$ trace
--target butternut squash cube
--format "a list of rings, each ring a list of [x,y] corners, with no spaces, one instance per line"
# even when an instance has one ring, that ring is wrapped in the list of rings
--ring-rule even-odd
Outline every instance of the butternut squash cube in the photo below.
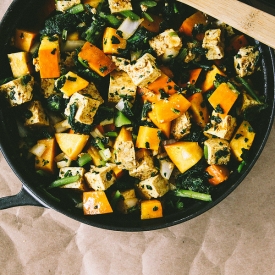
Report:
[[[196,93],[192,95],[187,99],[189,100],[191,104],[190,109],[192,113],[193,118],[198,125],[204,128],[209,121],[209,113],[205,103],[204,105],[204,101],[202,93]]]
[[[154,150],[158,150],[160,142],[160,134],[161,130],[157,128],[153,128],[146,126],[140,126],[139,128],[138,135],[136,141],[136,147],[138,148],[142,148]]]
[[[199,145],[197,142],[180,141],[175,143],[167,145],[164,146],[167,153],[169,157],[179,170],[182,173],[186,172],[187,170],[193,166],[202,158],[203,154],[203,150]]]
[[[154,110],[149,112],[148,111],[148,116],[149,118],[156,126],[158,128],[162,131],[165,136],[169,139],[171,126],[171,122],[170,121],[162,123],[159,122],[155,113]]]
[[[119,49],[125,49],[126,47],[127,41],[118,34],[117,35],[117,30],[111,27],[106,27],[106,28],[103,35],[103,52],[106,54],[117,54],[119,53]]]
[[[57,133],[55,134],[56,140],[60,148],[70,159],[75,160],[77,159],[79,153],[80,154],[81,153],[89,138],[89,135],[78,134],[64,133]]]
[[[255,134],[254,130],[253,129],[248,121],[243,121],[237,130],[230,143],[231,150],[233,155],[235,156],[238,161],[242,161],[243,160],[242,155],[245,150],[249,150],[251,147],[254,140]]]
[[[141,219],[148,219],[159,218],[163,217],[162,205],[160,201],[155,199],[151,200],[145,200],[141,202]]]
[[[233,105],[237,99],[239,94],[237,91],[230,88],[227,83],[221,83],[208,99],[209,102],[217,113],[223,118],[227,115]]]
[[[38,35],[38,32],[36,31],[27,30],[21,29],[17,29],[15,30],[14,39],[14,46],[19,49],[23,51],[28,52],[30,51]]]
[[[8,54],[8,57],[10,65],[14,79],[25,75],[31,74],[33,70],[32,62],[30,56],[30,54],[26,52],[16,52],[18,53],[14,53]]]
[[[201,89],[203,93],[209,91],[209,90],[214,88],[214,82],[216,74],[219,74],[225,76],[225,73],[220,70],[219,68],[214,65],[213,65],[211,70],[206,73],[205,79],[201,86]]]
[[[89,192],[83,192],[83,207],[84,215],[91,215],[102,214],[110,213],[114,212],[110,204],[104,191],[91,191]]]
[[[40,46],[38,52],[39,63],[40,69],[40,77],[43,78],[56,78],[60,77],[60,65],[59,67],[60,59],[60,50],[58,37],[52,36],[54,37],[50,37],[46,36],[42,38]]]
[[[56,87],[68,97],[69,97],[73,94],[87,87],[89,83],[88,81],[80,77],[76,74],[70,71],[65,75],[56,80],[55,85]]]
[[[40,170],[53,174],[55,171],[56,167],[56,163],[54,160],[56,152],[56,143],[54,138],[50,138],[52,139],[48,139],[38,140],[37,143],[39,144],[43,144],[47,147],[46,148],[44,152],[41,156],[42,157],[35,157],[35,170]]]
[[[99,75],[103,77],[107,75],[116,68],[115,64],[103,51],[92,44],[90,42],[86,42],[81,49],[81,50],[78,55],[78,58],[85,63],[87,63],[88,67],[92,70],[99,74]]]
[[[167,99],[162,99],[152,105],[152,107],[156,115],[157,119],[160,123],[163,123],[171,121],[177,118],[187,111],[191,104],[183,95],[177,93],[172,95]]]

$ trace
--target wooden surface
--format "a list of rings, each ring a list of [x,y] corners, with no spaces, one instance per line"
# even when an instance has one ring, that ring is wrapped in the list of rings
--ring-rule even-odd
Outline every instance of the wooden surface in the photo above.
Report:
[[[202,11],[207,14],[228,24],[238,30],[275,49],[275,16],[273,16],[260,10],[238,1],[222,0],[177,0],[195,8]]]

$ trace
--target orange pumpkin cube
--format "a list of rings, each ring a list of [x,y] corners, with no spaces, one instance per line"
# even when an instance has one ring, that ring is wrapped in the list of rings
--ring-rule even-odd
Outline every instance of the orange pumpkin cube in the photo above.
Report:
[[[163,212],[161,202],[158,200],[155,199],[151,200],[145,200],[141,202],[141,219],[148,219],[159,218],[163,217]]]
[[[110,204],[104,191],[90,191],[88,192],[83,192],[83,209],[84,215],[91,215],[102,214],[110,213],[114,212]]]

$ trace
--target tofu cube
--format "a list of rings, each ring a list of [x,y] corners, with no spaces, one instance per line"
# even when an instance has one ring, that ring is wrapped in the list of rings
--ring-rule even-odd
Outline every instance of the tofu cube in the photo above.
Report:
[[[132,141],[126,141],[120,140],[122,141],[116,141],[116,148],[114,152],[115,156],[115,161],[118,167],[118,168],[122,169],[131,170],[135,168],[136,166],[136,160],[134,144]]]
[[[230,115],[226,115],[225,117],[221,118],[218,113],[217,114],[214,110],[211,116],[211,123],[207,125],[205,132],[204,130],[204,135],[208,137],[218,137],[223,139],[230,140],[237,125],[236,118],[235,118]]]
[[[151,54],[147,53],[135,61],[137,62],[127,68],[127,72],[132,80],[134,84],[140,87],[144,87],[148,86],[149,83],[153,82],[161,75],[161,71],[156,65],[155,59]]]
[[[129,175],[138,179],[143,180],[147,179],[157,174],[159,172],[158,171],[155,166],[154,163],[152,152],[152,151],[145,149],[141,149],[136,152],[136,161],[137,165],[134,169],[129,171]]]
[[[109,6],[111,13],[116,13],[127,10],[131,10],[133,9],[132,7],[131,0],[108,0],[109,4]]]
[[[239,49],[238,53],[234,56],[234,66],[237,74],[241,77],[247,76],[253,74],[256,69],[257,62],[259,58],[259,52],[255,47],[251,46],[246,46],[248,47],[243,47]]]
[[[216,165],[226,165],[230,160],[231,151],[230,146],[228,141],[223,139],[217,138],[210,138],[204,142],[204,147],[205,157],[209,165],[215,164]]]
[[[59,11],[64,12],[70,8],[76,5],[81,3],[81,0],[58,0],[56,1],[55,2],[56,10]]]
[[[187,63],[188,63],[194,60],[197,61],[199,61],[201,59],[201,55],[197,53],[192,49],[196,47],[197,47],[197,43],[189,42],[186,43],[187,47],[187,53],[184,59],[184,62]]]
[[[205,32],[205,34],[202,45],[202,49],[203,48],[207,50],[206,57],[209,61],[210,60],[220,59],[224,57],[224,43],[221,29],[210,29]]]
[[[33,92],[34,80],[33,76],[27,75],[19,78],[15,79],[0,86],[0,93],[4,93],[4,94],[6,98],[9,102],[11,107],[15,106],[20,105],[31,100],[33,96]]]
[[[74,93],[70,98],[69,102],[64,112],[66,116],[70,116],[70,106],[76,103],[77,109],[74,119],[77,121],[84,124],[91,124],[93,123],[93,119],[97,111],[100,104],[100,101],[91,98],[83,95],[79,93]]]
[[[86,173],[85,174],[85,178],[88,185],[88,186],[96,191],[104,191],[108,189],[111,185],[113,185],[116,179],[113,170],[115,166],[116,165],[108,163],[106,166],[102,167],[91,166],[90,171]]]
[[[182,46],[182,42],[180,38],[176,32],[172,29],[168,29],[163,32],[159,34],[153,38],[149,41],[150,46],[152,47],[157,54],[159,56],[164,54],[168,49],[172,49],[176,51],[178,51],[180,50]]]
[[[28,105],[28,110],[31,115],[29,118],[27,118],[24,124],[26,126],[34,126],[36,127],[49,126],[49,120],[45,113],[41,103],[40,101],[31,101]]]
[[[55,81],[55,85],[57,89],[58,89],[63,93],[65,97],[69,97],[73,95],[75,93],[87,87],[89,83],[88,81],[80,77],[76,74],[70,71],[65,75],[62,76]]]
[[[136,95],[136,91],[137,87],[127,73],[123,71],[119,71],[115,70],[110,73],[110,80],[108,96],[108,102],[114,103],[118,103],[122,98],[127,98],[130,102],[134,102]]]
[[[49,98],[51,95],[56,94],[55,87],[55,79],[51,78],[42,78],[41,81],[41,91],[44,97],[45,98]]]
[[[14,53],[8,54],[8,57],[10,65],[14,79],[25,75],[31,74],[33,71],[32,61],[29,53],[27,52],[16,52],[18,53]]]
[[[156,198],[161,197],[166,194],[169,190],[169,184],[168,180],[164,179],[161,175],[156,175],[156,176],[149,178],[138,183],[137,186],[138,190],[142,193],[144,197],[149,199],[152,198]]]
[[[76,181],[62,186],[59,188],[63,188],[76,189],[81,191],[85,191],[87,189],[85,183],[84,177],[85,171],[85,169],[81,167],[62,167],[64,168],[60,168],[59,175],[60,178],[64,178],[66,177],[79,175],[81,177]]]
[[[96,87],[94,83],[90,82],[87,87],[86,87],[83,89],[79,91],[79,94],[85,95],[89,95],[92,99],[99,101],[100,104],[104,103],[104,101],[102,97]]]
[[[129,60],[125,58],[114,56],[112,56],[112,60],[114,63],[116,67],[116,70],[121,71],[121,70],[127,72],[130,66],[131,66],[130,64],[130,60]]]
[[[191,122],[190,116],[188,112],[185,112],[180,116],[172,121],[171,126],[171,133],[176,140],[179,140],[190,133],[191,125],[192,125]]]

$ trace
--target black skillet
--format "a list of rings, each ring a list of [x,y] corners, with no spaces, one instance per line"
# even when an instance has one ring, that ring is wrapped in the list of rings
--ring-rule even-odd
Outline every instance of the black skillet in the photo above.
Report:
[[[260,49],[263,57],[262,66],[262,71],[257,84],[266,96],[269,107],[263,112],[255,124],[253,124],[257,134],[251,150],[251,157],[247,165],[241,173],[235,172],[232,174],[229,180],[219,186],[212,194],[213,201],[208,203],[197,201],[182,211],[177,213],[173,213],[159,219],[145,220],[141,220],[137,217],[117,215],[116,214],[106,215],[84,216],[80,209],[56,202],[46,195],[39,187],[40,178],[19,159],[18,152],[15,145],[17,141],[17,132],[14,126],[15,124],[12,114],[0,100],[0,142],[1,150],[7,161],[10,166],[22,183],[22,189],[17,195],[6,197],[0,199],[0,209],[3,209],[17,206],[28,205],[40,206],[53,209],[69,217],[78,221],[92,226],[111,230],[126,231],[138,231],[153,230],[167,227],[181,223],[193,218],[205,212],[217,204],[229,195],[243,180],[252,168],[260,155],[265,145],[271,130],[274,118],[274,110],[275,106],[274,97],[275,69],[274,60],[274,51],[265,45],[260,45]],[[0,24],[0,79],[11,75],[7,58],[7,53],[9,53],[9,43],[11,35],[16,26],[21,26],[22,22],[25,24],[32,21],[37,13],[39,7],[46,0],[14,0],[4,16]],[[253,5],[275,14],[275,11],[273,2],[266,0],[262,2],[252,0]]]

